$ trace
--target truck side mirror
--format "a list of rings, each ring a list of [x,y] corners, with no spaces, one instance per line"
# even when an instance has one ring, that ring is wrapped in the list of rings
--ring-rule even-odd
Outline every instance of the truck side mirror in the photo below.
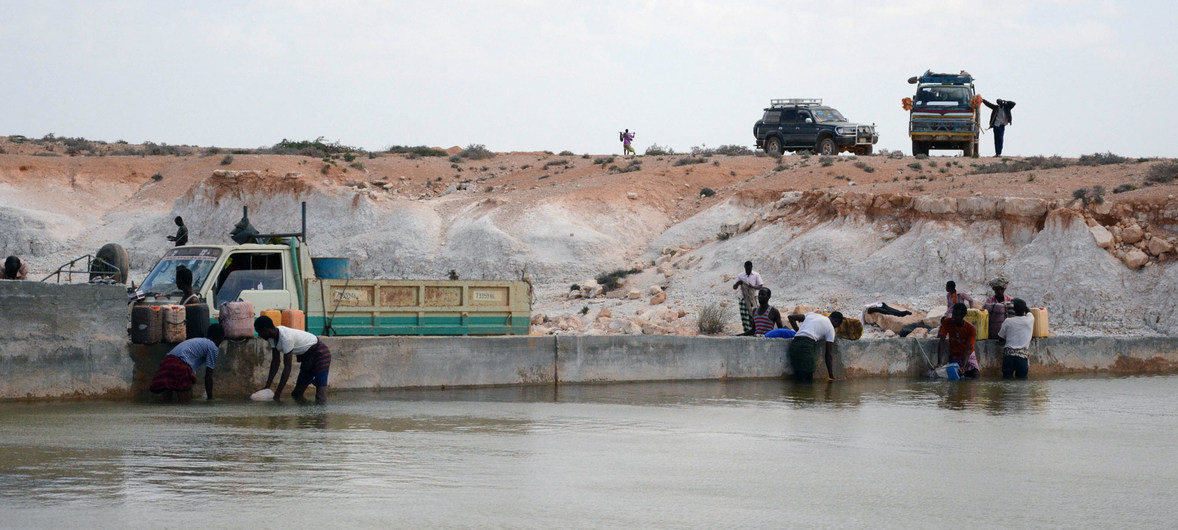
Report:
[[[814,123],[813,122],[813,119],[809,117],[806,117],[805,119],[805,123],[810,124]]]
[[[918,80],[918,77],[914,76],[909,78],[908,81],[909,84],[916,84]]]

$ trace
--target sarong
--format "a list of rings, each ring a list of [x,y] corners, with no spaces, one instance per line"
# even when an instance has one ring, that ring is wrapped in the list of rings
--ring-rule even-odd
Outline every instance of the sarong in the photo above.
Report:
[[[167,390],[182,391],[191,389],[196,382],[195,373],[189,365],[178,357],[168,354],[162,361],[158,370],[149,386],[149,390],[153,393],[161,393]]]
[[[789,357],[790,363],[793,369],[795,380],[802,382],[811,382],[816,368],[816,358],[817,342],[808,337],[796,336],[791,341],[789,352]]]

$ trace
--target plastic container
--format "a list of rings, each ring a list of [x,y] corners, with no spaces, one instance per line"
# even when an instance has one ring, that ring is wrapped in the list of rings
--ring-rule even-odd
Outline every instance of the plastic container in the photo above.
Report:
[[[946,365],[946,376],[947,380],[951,381],[955,381],[961,379],[959,372],[959,365],[956,363],[950,363]]]
[[[969,308],[965,317],[965,321],[970,323],[976,328],[976,340],[985,340],[989,339],[989,312],[983,309],[977,309]]]
[[[254,336],[253,318],[254,312],[252,303],[247,301],[221,303],[219,321],[223,325],[226,339],[246,339]]]
[[[291,328],[305,331],[305,315],[303,311],[296,309],[287,309],[282,311],[281,316],[284,326]]]
[[[316,277],[322,279],[348,279],[349,275],[350,263],[348,258],[333,258],[324,257],[320,258],[312,258],[312,266]]]
[[[1029,309],[1034,317],[1033,338],[1043,338],[1049,336],[1048,315],[1048,310],[1044,307],[1034,307]]]
[[[262,310],[259,315],[262,316],[269,317],[275,326],[279,326],[283,325],[282,311],[275,309],[270,309],[266,310]]]
[[[204,303],[192,304],[185,305],[186,327],[186,336],[190,338],[207,337],[210,324],[210,310],[208,305]]]
[[[182,342],[187,339],[187,332],[186,311],[185,306],[179,305],[168,305],[163,307],[163,342],[172,343],[177,343]]]
[[[163,334],[163,312],[159,306],[137,305],[132,308],[131,317],[131,339],[134,344],[155,344],[160,342]]]

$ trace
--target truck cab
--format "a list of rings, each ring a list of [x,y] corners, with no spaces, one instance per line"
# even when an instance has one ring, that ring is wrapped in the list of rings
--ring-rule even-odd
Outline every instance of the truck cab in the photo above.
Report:
[[[980,101],[976,94],[972,76],[963,70],[958,74],[935,73],[927,70],[923,75],[910,78],[908,83],[917,85],[914,97],[904,99],[904,108],[910,112],[909,129],[913,155],[928,155],[930,150],[961,150],[964,156],[971,157],[977,156],[980,130]]]

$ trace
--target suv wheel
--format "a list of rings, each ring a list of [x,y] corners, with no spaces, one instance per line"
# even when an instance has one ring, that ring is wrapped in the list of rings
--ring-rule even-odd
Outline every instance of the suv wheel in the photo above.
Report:
[[[782,152],[782,146],[780,138],[776,137],[771,137],[766,140],[765,145],[765,151],[772,156],[780,156]]]
[[[834,140],[829,137],[825,137],[818,141],[816,151],[818,155],[833,156],[838,154],[838,148]]]

